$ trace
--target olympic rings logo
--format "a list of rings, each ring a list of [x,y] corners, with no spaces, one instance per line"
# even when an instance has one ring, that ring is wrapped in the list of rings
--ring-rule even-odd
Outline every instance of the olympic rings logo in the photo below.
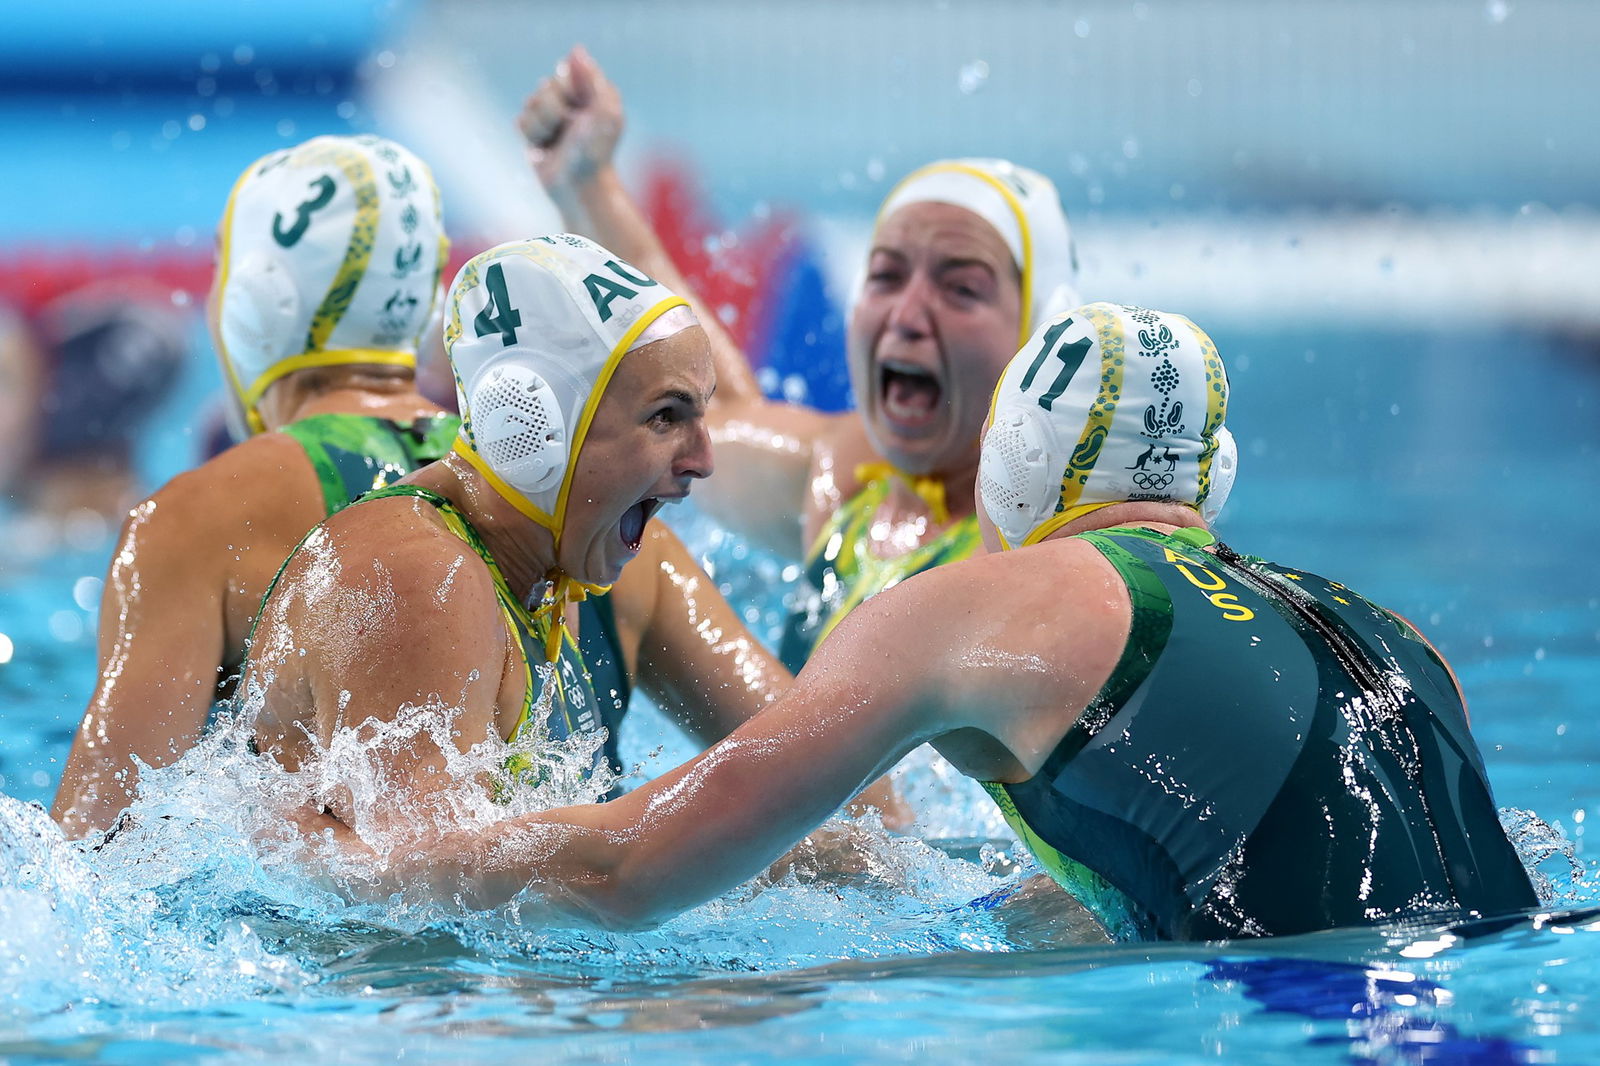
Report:
[[[1157,491],[1165,489],[1173,483],[1175,476],[1171,473],[1141,472],[1133,474],[1133,482],[1139,488],[1146,491]]]

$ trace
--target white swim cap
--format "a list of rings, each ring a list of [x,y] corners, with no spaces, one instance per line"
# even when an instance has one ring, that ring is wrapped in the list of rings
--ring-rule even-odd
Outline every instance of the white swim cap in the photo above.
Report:
[[[879,225],[898,209],[911,203],[938,202],[965,208],[989,222],[1006,243],[1020,272],[1023,318],[1017,343],[1021,344],[1041,322],[1077,305],[1077,262],[1069,225],[1054,185],[1041,174],[1000,159],[960,159],[935,162],[913,172],[890,192],[878,214]]]
[[[286,374],[311,367],[374,363],[415,367],[419,339],[431,316],[448,247],[441,221],[439,195],[428,167],[405,148],[376,136],[323,137],[264,156],[245,171],[232,189],[221,225],[217,287],[220,353],[233,393],[255,433],[264,430],[256,406],[268,387]]]
[[[698,324],[686,301],[595,243],[579,236],[561,234],[502,244],[479,254],[463,266],[449,292],[445,344],[456,379],[462,423],[454,448],[522,513],[554,532],[558,549],[578,453],[605,389],[624,354]]]
[[[1106,303],[1081,306],[1042,325],[1007,367],[996,390],[980,462],[979,483],[982,503],[1007,548],[1032,544],[1073,519],[1112,503],[1147,500],[1180,502],[1202,512],[1220,487],[1213,515],[1232,484],[1231,438],[1223,428],[1229,391],[1225,370],[1211,338],[1183,316]]]

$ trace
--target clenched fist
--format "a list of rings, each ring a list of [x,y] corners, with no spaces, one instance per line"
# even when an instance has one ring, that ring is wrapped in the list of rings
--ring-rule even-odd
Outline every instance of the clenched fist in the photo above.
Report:
[[[553,75],[542,80],[525,102],[517,123],[527,142],[530,160],[544,187],[557,199],[571,193],[610,165],[625,122],[619,93],[581,44],[559,63]]]

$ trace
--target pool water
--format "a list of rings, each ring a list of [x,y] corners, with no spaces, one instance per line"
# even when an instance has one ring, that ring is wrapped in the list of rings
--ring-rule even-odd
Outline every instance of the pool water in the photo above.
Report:
[[[1595,766],[1600,658],[1600,572],[1577,537],[1591,524],[1600,440],[1600,371],[1591,352],[1554,338],[1503,333],[1270,331],[1207,323],[1230,366],[1242,474],[1218,533],[1241,549],[1337,577],[1412,619],[1439,645],[1460,673],[1497,795],[1558,916],[1456,928],[1398,927],[1225,945],[1075,946],[1016,889],[1034,870],[1007,842],[984,798],[922,760],[907,783],[927,804],[918,841],[863,830],[868,858],[850,875],[797,874],[744,887],[651,933],[629,936],[544,926],[509,911],[477,916],[415,906],[342,904],[272,850],[249,843],[247,797],[260,769],[219,741],[154,780],[139,828],[95,853],[64,843],[32,801],[48,803],[93,678],[93,607],[110,542],[86,529],[45,539],[59,550],[25,550],[9,535],[0,597],[0,777],[0,1062],[504,1061],[512,1056],[583,1062],[928,1061],[1415,1063],[1600,1062],[1600,1026],[1590,1009],[1600,986],[1600,899],[1584,829],[1600,809]],[[759,630],[771,633],[781,612],[785,570],[689,516],[684,527]],[[687,749],[648,711],[625,729],[625,757],[654,773]]]

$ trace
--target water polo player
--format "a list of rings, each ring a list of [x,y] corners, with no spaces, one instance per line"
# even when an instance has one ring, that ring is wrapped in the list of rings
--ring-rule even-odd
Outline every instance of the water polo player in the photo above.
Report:
[[[900,183],[883,202],[849,328],[849,362],[858,411],[836,416],[763,398],[747,360],[712,315],[702,315],[717,361],[719,389],[710,413],[720,475],[696,496],[726,526],[790,558],[804,558],[811,591],[790,618],[780,651],[785,664],[797,670],[821,636],[864,599],[912,574],[978,552],[981,543],[972,503],[980,427],[1000,369],[1037,324],[1077,303],[1075,255],[1069,227],[1053,184],[1034,171],[1000,160],[948,160],[922,168]],[[589,228],[597,238],[682,290],[681,279],[618,179],[611,160],[624,121],[619,95],[588,54],[579,48],[528,99],[520,119],[537,171],[572,226]]]
[[[240,434],[251,439],[172,481],[130,513],[112,559],[101,606],[100,677],[70,754],[52,814],[72,836],[106,829],[134,794],[140,763],[167,765],[199,738],[218,693],[240,665],[248,629],[269,581],[296,542],[321,519],[358,495],[445,454],[458,421],[417,392],[414,377],[419,339],[432,317],[446,252],[438,192],[426,165],[399,144],[365,137],[322,137],[266,155],[246,169],[230,193],[219,230],[217,264],[206,312]]]
[[[292,769],[308,762],[342,728],[395,721],[409,709],[443,703],[453,740],[463,751],[492,737],[524,744],[505,768],[511,779],[537,770],[540,744],[612,727],[604,692],[571,631],[575,604],[605,591],[641,553],[643,584],[622,582],[612,599],[629,666],[674,715],[697,703],[701,737],[715,740],[773,700],[790,678],[748,634],[692,560],[666,557],[652,543],[651,516],[712,471],[704,413],[715,379],[706,338],[685,300],[585,238],[559,235],[498,246],[466,263],[451,289],[446,336],[464,420],[449,456],[333,515],[291,555],[263,606],[249,655],[246,688],[260,703],[254,744]],[[385,820],[428,811],[450,785],[445,742],[425,734],[400,751],[377,751]],[[318,799],[318,825],[346,835],[362,818],[349,791],[333,781]]]
[[[1045,321],[1008,366],[996,392],[982,454],[980,519],[990,554],[921,573],[861,605],[824,641],[786,697],[696,759],[615,802],[523,816],[488,833],[454,831],[386,857],[388,876],[489,905],[530,888],[555,907],[620,927],[656,923],[755,874],[859,787],[924,740],[985,786],[1047,870],[1121,938],[1210,939],[1295,933],[1409,917],[1450,920],[1532,907],[1537,899],[1501,826],[1454,678],[1440,655],[1405,621],[1335,581],[1235,553],[1205,528],[1228,401],[1227,375],[1210,338],[1181,316],[1100,303]]]

